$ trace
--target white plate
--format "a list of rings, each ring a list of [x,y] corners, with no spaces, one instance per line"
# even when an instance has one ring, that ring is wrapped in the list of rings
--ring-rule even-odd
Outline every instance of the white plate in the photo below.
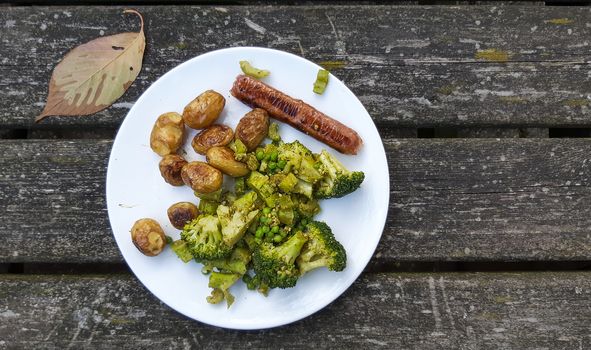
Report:
[[[380,137],[369,115],[355,95],[332,74],[324,95],[314,95],[312,88],[319,66],[293,54],[263,48],[241,47],[209,52],[185,62],[164,75],[145,91],[131,109],[122,124],[113,145],[107,172],[107,198],[108,212],[114,236],[125,260],[138,279],[159,299],[182,314],[207,324],[234,329],[263,329],[291,323],[318,311],[341,295],[358,277],[370,259],[381,237],[388,209],[389,195],[389,177],[386,157]],[[263,80],[293,97],[301,99],[357,131],[364,141],[361,152],[355,156],[345,156],[287,125],[280,123],[280,134],[285,141],[299,140],[316,153],[326,147],[351,169],[365,171],[366,177],[360,189],[344,198],[321,201],[322,210],[317,219],[328,223],[337,238],[344,246],[348,255],[347,268],[342,272],[330,272],[325,269],[317,269],[300,279],[295,288],[271,290],[268,297],[248,290],[242,282],[230,288],[237,300],[229,310],[224,303],[210,306],[205,299],[209,294],[208,277],[201,274],[201,265],[194,262],[183,264],[169,248],[156,257],[145,257],[131,243],[130,228],[137,219],[148,217],[158,220],[166,234],[177,240],[180,233],[169,224],[166,211],[171,204],[181,201],[197,201],[189,187],[174,187],[165,183],[158,170],[159,156],[149,148],[149,136],[156,118],[162,113],[173,111],[181,113],[186,104],[203,91],[213,89],[226,96],[226,105],[218,122],[235,127],[240,118],[250,109],[228,93],[236,76],[240,73],[239,60],[249,60],[253,66],[268,69],[272,74]],[[204,159],[191,148],[190,141],[197,131],[191,130],[186,137],[184,147],[188,161]]]

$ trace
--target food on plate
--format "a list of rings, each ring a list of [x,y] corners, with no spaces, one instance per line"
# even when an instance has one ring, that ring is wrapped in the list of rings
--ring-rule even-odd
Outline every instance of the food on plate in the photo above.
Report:
[[[211,193],[221,188],[223,179],[221,171],[204,162],[195,161],[187,164],[181,169],[181,176],[184,183],[195,191],[201,193]]]
[[[329,198],[340,198],[356,190],[364,180],[365,176],[363,172],[359,171],[350,171],[334,156],[325,150],[322,150],[317,159],[324,174],[317,184],[314,194],[316,198],[326,199]]]
[[[296,260],[300,275],[302,275],[317,268],[324,267],[331,271],[342,271],[346,266],[346,252],[341,243],[336,240],[330,228],[326,223],[322,222],[312,221],[306,228],[306,232],[308,239]]]
[[[132,242],[140,252],[147,256],[156,256],[162,251],[166,244],[166,237],[161,227],[158,222],[150,218],[142,218],[135,222],[131,229],[131,234]]]
[[[163,157],[159,163],[160,172],[165,181],[171,185],[176,186],[182,186],[184,183],[181,176],[181,168],[188,163],[182,156],[175,154],[168,154]]]
[[[246,146],[248,151],[254,150],[264,139],[267,135],[269,126],[269,117],[267,112],[264,109],[256,108],[245,114],[240,120],[236,128],[235,137],[239,140]]]
[[[213,90],[207,90],[199,95],[186,106],[183,111],[182,118],[186,125],[194,129],[201,129],[209,126],[217,120],[225,105],[225,98],[217,92]]]
[[[180,114],[173,112],[161,114],[157,119],[150,134],[150,145],[153,151],[162,156],[174,153],[179,149],[183,141],[184,127],[183,119]]]
[[[363,143],[361,138],[355,131],[336,120],[319,111],[301,100],[295,99],[272,87],[260,81],[245,75],[239,75],[236,79],[231,90],[232,95],[246,104],[254,108],[261,108],[267,111],[273,118],[289,124],[344,154],[357,154]]]
[[[241,69],[243,73],[250,76],[254,78],[262,78],[267,76],[271,73],[267,70],[264,70],[253,67],[248,61],[244,60],[243,60],[239,62],[240,66]]]
[[[327,86],[329,78],[329,73],[328,71],[320,68],[317,74],[317,78],[313,86],[313,92],[317,94],[323,94]]]
[[[199,215],[199,211],[198,207],[194,204],[190,202],[179,202],[170,206],[167,211],[168,218],[173,226],[178,229],[182,229],[186,224],[194,219]]]
[[[206,158],[208,163],[219,170],[228,175],[234,177],[239,177],[247,175],[250,171],[246,164],[235,160],[235,156],[233,151],[227,147],[212,147],[207,151]]]
[[[308,241],[308,237],[302,231],[298,231],[280,245],[274,245],[269,242],[263,242],[254,250],[253,257],[254,269],[257,275],[271,288],[287,288],[294,287],[300,275],[299,270],[295,263],[304,245]]]
[[[224,108],[225,99],[212,89],[203,93],[185,107],[182,117],[174,112],[159,117],[152,134],[163,140],[155,151],[164,156],[159,165],[162,176],[169,184],[177,186],[187,184],[199,199],[198,205],[188,202],[178,202],[168,208],[167,214],[172,226],[180,230],[180,239],[170,243],[171,248],[184,263],[194,260],[202,264],[202,272],[209,275],[210,295],[206,298],[208,303],[215,304],[225,301],[228,307],[236,300],[229,289],[241,279],[249,290],[256,290],[265,295],[272,289],[294,287],[302,276],[311,271],[323,267],[331,271],[342,271],[346,266],[347,254],[326,223],[317,221],[315,217],[321,210],[319,200],[342,197],[357,190],[364,180],[364,172],[348,170],[335,156],[325,150],[315,154],[299,141],[284,142],[280,136],[278,124],[269,122],[269,115],[298,128],[343,153],[356,154],[363,143],[356,132],[301,101],[292,98],[250,77],[241,74],[233,85],[232,95],[255,108],[240,119],[235,131],[225,125],[213,124]],[[167,242],[162,229],[153,219],[140,219],[132,229],[132,240],[145,255],[157,255]],[[184,124],[195,129],[205,128],[194,137],[191,144],[195,152],[206,156],[207,163],[202,161],[187,162],[184,158],[174,153],[179,149]],[[322,93],[328,81],[328,71],[320,71],[314,89],[315,93]],[[260,77],[266,74],[243,61],[240,66],[247,73]],[[233,190],[222,188],[224,173],[234,178]],[[263,143],[266,137],[272,142]]]
[[[213,124],[200,132],[196,134],[192,141],[192,146],[195,151],[200,154],[205,155],[208,149],[215,146],[225,146],[229,144],[232,140],[234,136],[234,132],[229,126],[220,124]]]

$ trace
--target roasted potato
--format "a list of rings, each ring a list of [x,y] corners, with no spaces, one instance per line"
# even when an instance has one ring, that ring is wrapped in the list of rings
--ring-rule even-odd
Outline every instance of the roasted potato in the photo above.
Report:
[[[179,149],[183,141],[184,129],[184,124],[181,115],[175,112],[168,112],[170,113],[165,113],[159,116],[154,125],[150,137],[150,146],[152,150],[161,156],[163,156],[174,153]]]
[[[166,244],[166,237],[159,223],[152,219],[148,218],[142,218],[135,222],[131,230],[131,234],[132,242],[140,252],[147,256],[156,256],[162,251]]]
[[[234,134],[232,130],[229,126],[218,124],[214,124],[205,129],[200,132],[193,138],[192,142],[192,146],[195,151],[200,154],[205,155],[208,149],[215,146],[223,146],[227,145],[232,141]]]
[[[255,108],[242,117],[237,126],[235,132],[235,137],[244,143],[249,151],[253,151],[262,141],[267,136],[269,125],[269,118],[268,113],[264,110],[259,108]]]
[[[195,191],[201,193],[211,193],[221,188],[223,177],[221,171],[204,162],[195,161],[187,164],[181,169],[181,175],[184,183]]]
[[[247,175],[250,171],[245,163],[240,162],[235,160],[233,151],[227,147],[212,147],[207,151],[206,158],[208,163],[212,166],[220,170],[224,173],[233,177],[239,177]]]
[[[184,109],[182,117],[186,125],[194,129],[201,129],[209,126],[215,122],[219,116],[225,105],[225,100],[222,95],[212,90],[207,90],[198,96],[187,105]]]
[[[176,186],[182,186],[184,183],[181,176],[181,171],[182,167],[188,163],[184,158],[176,154],[170,154],[163,157],[159,164],[160,172],[165,181],[171,185]]]
[[[167,211],[168,218],[173,226],[174,227],[182,230],[186,223],[196,218],[199,214],[198,208],[195,204],[188,202],[178,202],[169,207]]]

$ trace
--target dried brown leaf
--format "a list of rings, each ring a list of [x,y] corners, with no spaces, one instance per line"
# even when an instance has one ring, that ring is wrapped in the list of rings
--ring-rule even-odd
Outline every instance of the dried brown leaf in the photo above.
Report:
[[[129,32],[103,37],[90,41],[71,50],[56,67],[53,72],[49,87],[49,91],[45,108],[35,120],[37,123],[47,116],[58,115],[72,116],[93,114],[109,106],[119,98],[135,80],[141,69],[145,46],[144,24],[142,15],[134,10],[126,10],[123,12],[137,14],[141,21],[141,28],[139,32]]]

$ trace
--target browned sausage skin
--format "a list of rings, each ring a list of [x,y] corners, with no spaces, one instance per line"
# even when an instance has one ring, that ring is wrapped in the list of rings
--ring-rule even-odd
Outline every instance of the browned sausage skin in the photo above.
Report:
[[[295,99],[272,87],[256,79],[240,74],[236,79],[231,90],[232,95],[251,107],[264,109],[274,118],[289,124],[344,154],[357,154],[363,142],[359,135],[353,130],[336,120],[317,110],[303,101]]]

